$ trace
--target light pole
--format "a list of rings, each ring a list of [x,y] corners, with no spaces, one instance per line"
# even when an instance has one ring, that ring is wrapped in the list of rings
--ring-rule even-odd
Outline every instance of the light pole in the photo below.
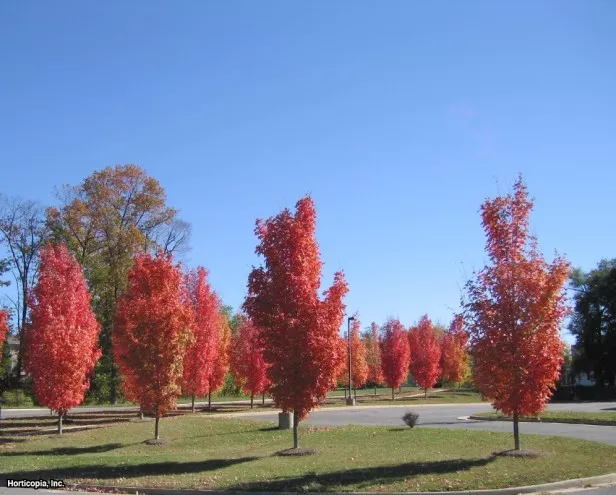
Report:
[[[355,405],[355,399],[352,394],[352,350],[351,343],[350,322],[356,319],[352,316],[348,318],[348,328],[347,332],[348,346],[348,367],[349,389],[349,394],[347,400],[347,405]]]

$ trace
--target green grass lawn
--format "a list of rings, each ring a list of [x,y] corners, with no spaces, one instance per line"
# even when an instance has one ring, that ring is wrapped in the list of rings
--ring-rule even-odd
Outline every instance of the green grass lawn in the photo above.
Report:
[[[376,393],[374,388],[357,389],[356,393],[357,397],[372,396],[385,396],[391,399],[391,388],[376,387]],[[418,387],[410,386],[403,386],[400,393],[397,388],[395,391],[396,396],[418,393],[422,391]],[[345,398],[345,391],[342,387],[328,393],[326,398]]]
[[[603,424],[607,422],[616,425],[616,410],[612,411],[587,412],[567,411],[544,411],[538,417],[543,421],[570,422],[584,424]],[[479,413],[472,415],[475,416],[498,420],[511,420],[511,417],[508,417],[499,412],[490,412],[488,413]],[[534,420],[537,418],[520,418],[520,421]]]
[[[477,392],[469,390],[459,390],[455,392],[448,390],[440,392],[429,392],[427,400],[423,395],[412,397],[403,397],[407,394],[400,394],[403,396],[398,396],[393,401],[390,396],[370,397],[372,396],[358,396],[357,400],[357,404],[364,405],[408,405],[434,404],[457,403],[477,403],[482,402],[481,395]],[[346,406],[344,399],[337,398],[335,399],[328,399],[324,405],[326,407]]]
[[[336,428],[306,426],[299,429],[301,446],[319,450],[316,456],[291,458],[272,455],[292,445],[291,431],[278,431],[272,425],[241,419],[224,419],[194,414],[162,419],[161,434],[170,443],[152,446],[142,443],[153,435],[153,421],[128,423],[103,429],[52,436],[20,438],[15,441],[0,438],[0,463],[3,475],[15,478],[56,479],[93,484],[211,489],[275,491],[392,491],[476,489],[524,485],[609,473],[615,468],[616,448],[603,444],[553,437],[522,435],[522,447],[545,452],[547,457],[535,459],[494,457],[491,452],[512,447],[511,435],[502,433],[424,428],[351,426]]]

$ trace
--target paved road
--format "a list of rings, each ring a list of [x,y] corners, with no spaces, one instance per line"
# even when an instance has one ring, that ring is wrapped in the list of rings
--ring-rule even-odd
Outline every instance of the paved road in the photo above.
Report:
[[[19,417],[46,417],[50,416],[50,410],[42,408],[34,408],[14,409],[2,408],[1,419]],[[69,414],[78,412],[91,413],[113,411],[131,411],[138,412],[138,407],[134,406],[93,406],[91,407],[77,407],[70,410]],[[250,404],[250,400],[239,400],[235,401],[230,401],[212,402],[212,407],[224,405],[245,404]],[[207,407],[208,402],[195,402],[196,407]],[[190,407],[190,404],[184,403],[179,406]],[[260,404],[261,400],[255,400],[255,404]],[[266,403],[271,402],[271,399],[266,399]]]
[[[511,422],[468,420],[457,419],[479,412],[489,412],[492,408],[487,404],[452,404],[450,405],[437,405],[386,407],[357,407],[353,409],[325,409],[313,412],[305,421],[306,424],[339,426],[348,424],[361,425],[389,425],[394,426],[403,425],[401,417],[406,410],[413,410],[419,414],[418,424],[427,427],[439,427],[497,431],[512,432]],[[611,426],[578,425],[551,423],[520,423],[521,434],[538,434],[562,436],[579,439],[598,441],[616,445],[616,428]],[[575,404],[552,404],[547,408],[551,411],[597,411],[615,409],[616,403],[577,403]],[[246,417],[277,422],[277,414],[257,415],[246,414]]]

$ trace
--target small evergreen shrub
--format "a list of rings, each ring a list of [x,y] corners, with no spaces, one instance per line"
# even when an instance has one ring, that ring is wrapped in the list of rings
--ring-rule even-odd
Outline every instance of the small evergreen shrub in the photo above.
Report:
[[[420,416],[416,413],[410,411],[406,413],[405,413],[402,418],[405,424],[411,428],[413,428],[416,424],[419,417]]]

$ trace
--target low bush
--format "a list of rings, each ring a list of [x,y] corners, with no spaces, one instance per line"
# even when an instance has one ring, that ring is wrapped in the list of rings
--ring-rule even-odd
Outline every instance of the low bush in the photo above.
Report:
[[[405,424],[411,428],[413,428],[416,424],[419,417],[420,416],[416,413],[410,411],[406,413],[405,413],[402,418]]]

